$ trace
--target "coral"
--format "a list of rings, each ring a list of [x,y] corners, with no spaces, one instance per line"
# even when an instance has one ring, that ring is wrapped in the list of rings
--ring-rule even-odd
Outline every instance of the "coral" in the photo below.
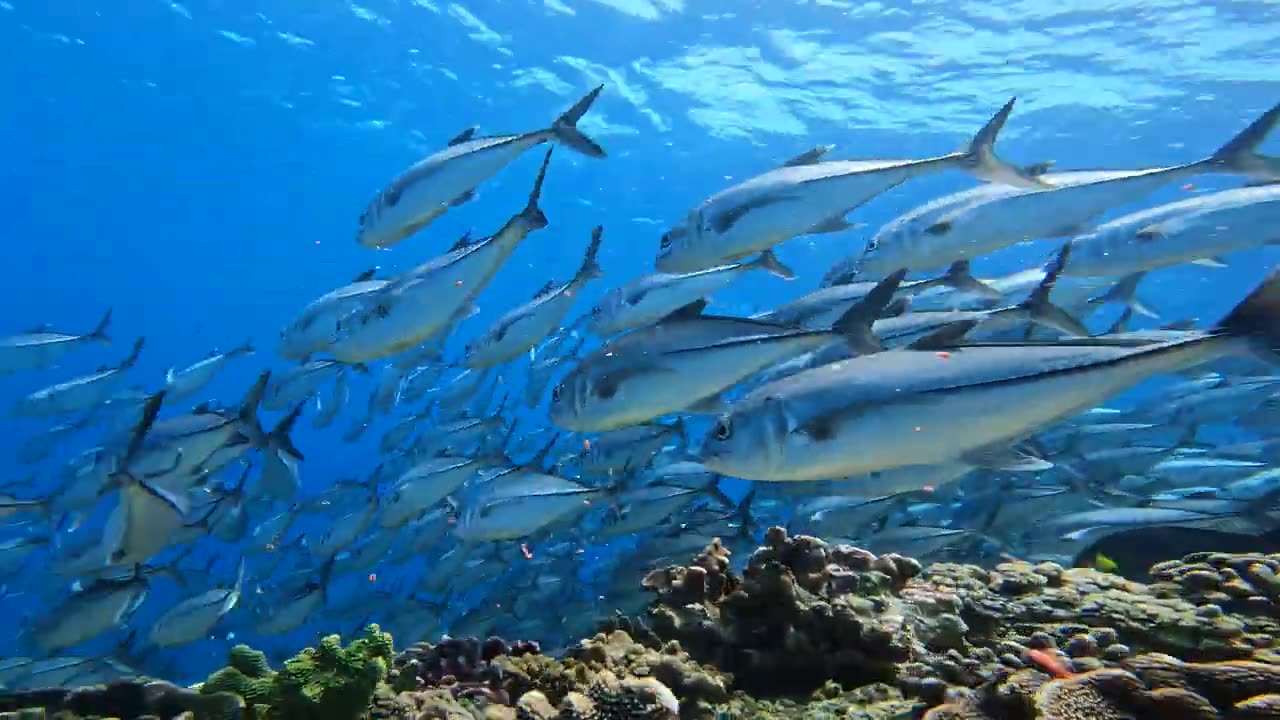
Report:
[[[322,717],[340,720],[346,718],[357,719],[366,715],[375,691],[385,677],[394,653],[391,636],[374,624],[367,627],[362,635],[344,648],[338,635],[325,636],[315,648],[309,648],[288,661],[276,675],[271,714],[272,719],[287,720]]]
[[[898,664],[911,656],[911,641],[905,618],[882,595],[902,586],[920,569],[916,562],[894,556],[878,557],[848,546],[833,548],[821,540],[805,536],[792,537],[779,527],[767,532],[764,544],[749,559],[741,579],[728,568],[728,552],[718,541],[707,548],[689,568],[671,568],[648,575],[644,585],[658,594],[649,616],[654,632],[664,640],[677,640],[698,661],[711,664],[735,676],[740,684],[762,695],[808,694],[830,678],[850,687],[895,678]]]
[[[244,645],[237,645],[230,650],[228,666],[215,672],[199,687],[200,692],[208,694],[223,692],[232,693],[242,698],[247,706],[269,705],[274,685],[275,674],[271,669],[264,654]]]
[[[674,641],[665,644],[659,649],[649,648],[634,642],[625,632],[617,631],[607,634],[602,633],[580,643],[571,653],[571,657],[591,669],[593,678],[601,673],[641,678],[651,677],[668,688],[685,708],[685,715],[697,714],[695,709],[727,701],[732,678],[714,670],[700,666]]]
[[[64,717],[106,717],[129,718],[144,717],[173,718],[187,714],[196,720],[238,720],[242,715],[244,704],[240,698],[230,693],[204,694],[166,682],[137,679],[116,681],[108,684],[68,689],[58,688],[0,693],[0,712],[28,711],[38,709]]]

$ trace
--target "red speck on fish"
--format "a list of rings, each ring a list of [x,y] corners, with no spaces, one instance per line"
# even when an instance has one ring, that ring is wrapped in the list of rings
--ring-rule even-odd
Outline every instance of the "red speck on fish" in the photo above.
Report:
[[[522,553],[527,560],[533,559],[533,554],[528,548],[527,543],[521,543],[520,548]]]
[[[1190,191],[1195,189],[1197,187],[1191,183],[1187,183],[1183,185],[1182,184],[1181,189],[1185,191]]]
[[[451,525],[456,524],[458,518],[451,516],[447,518],[447,524]]]
[[[585,450],[589,451],[591,448],[591,444],[589,439],[584,439],[583,442],[583,446]]]
[[[951,359],[951,354],[948,352],[942,351],[944,352],[937,352],[936,354],[938,358],[945,360]]]
[[[1074,673],[1068,668],[1063,660],[1057,656],[1045,651],[1037,649],[1032,649],[1027,652],[1027,657],[1038,667],[1049,674],[1058,679],[1066,679],[1074,676]]]
[[[463,281],[462,280],[457,280],[455,283],[456,288],[457,287],[461,287],[463,285]]]
[[[376,582],[377,577],[375,573],[370,573],[368,576],[368,581],[371,583]]]

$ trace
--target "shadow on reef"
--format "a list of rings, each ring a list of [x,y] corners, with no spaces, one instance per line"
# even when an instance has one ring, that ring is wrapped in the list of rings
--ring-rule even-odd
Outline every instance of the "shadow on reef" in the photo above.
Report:
[[[447,638],[394,652],[391,637],[375,625],[345,646],[333,635],[273,669],[261,653],[242,645],[232,649],[227,665],[190,690],[146,678],[101,686],[0,693],[1,718],[176,717],[192,720],[719,720],[828,718],[958,720],[1280,719],[1280,555],[1197,553],[1153,567],[1150,586],[1092,569],[1011,561],[990,571],[969,565],[937,564],[924,569],[913,559],[838,546],[773,528],[740,577],[730,569],[728,550],[715,541],[687,566],[654,570],[642,582],[656,596],[644,617],[612,619],[600,633],[575,645],[563,659],[542,655],[536,643]]]

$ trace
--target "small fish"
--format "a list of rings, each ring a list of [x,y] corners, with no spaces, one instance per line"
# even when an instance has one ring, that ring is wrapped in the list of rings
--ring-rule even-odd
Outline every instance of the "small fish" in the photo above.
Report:
[[[481,335],[466,345],[463,365],[473,368],[486,368],[505,363],[523,354],[534,347],[559,326],[576,301],[583,288],[593,279],[603,277],[603,272],[596,259],[600,247],[603,230],[602,226],[596,226],[581,266],[573,278],[566,284],[545,288],[530,301],[506,313]]]
[[[308,305],[293,322],[282,330],[277,352],[284,360],[305,361],[315,354],[327,350],[331,340],[333,327],[343,318],[361,310],[370,296],[388,285],[390,280],[373,278],[373,270],[360,275],[351,283],[325,294]]]
[[[262,406],[268,410],[283,410],[304,401],[317,393],[322,386],[334,380],[346,370],[347,365],[337,360],[311,360],[301,365],[290,368],[282,373],[276,374],[268,385],[262,399]]]
[[[869,338],[871,321],[881,313],[902,277],[899,273],[842,316],[830,331],[805,331],[749,319],[709,316],[674,316],[655,326],[618,336],[581,360],[553,391],[549,418],[557,427],[578,432],[601,432],[644,423],[660,416],[681,410],[718,395],[741,380],[768,367],[826,345],[843,342],[861,346],[875,341]]]
[[[124,624],[146,598],[150,586],[139,566],[132,574],[124,578],[102,578],[74,594],[47,615],[37,620],[32,629],[33,640],[43,651],[51,653],[85,642]]]
[[[1118,563],[1108,556],[1100,552],[1094,554],[1093,562],[1093,566],[1102,571],[1108,573],[1114,573],[1119,567]]]
[[[795,273],[777,259],[772,250],[766,250],[755,260],[685,273],[651,273],[634,279],[620,287],[611,290],[599,304],[593,308],[588,328],[600,337],[608,337],[631,329],[654,324],[684,307],[709,297],[749,272],[760,270],[786,280],[795,279]]]
[[[215,352],[185,369],[180,371],[170,368],[166,374],[165,390],[171,401],[182,400],[195,394],[204,388],[225,366],[232,359],[254,354],[254,349],[250,341],[246,341],[243,345],[226,352]]]
[[[110,344],[110,337],[106,334],[110,324],[112,312],[108,310],[93,331],[83,335],[76,335],[56,332],[43,328],[34,329],[22,334],[0,338],[0,375],[19,371],[52,367],[65,354],[79,347],[95,344]]]
[[[14,414],[29,417],[47,417],[89,411],[104,403],[114,391],[126,372],[136,364],[145,341],[141,338],[135,342],[132,352],[118,365],[112,368],[104,368],[94,373],[56,384],[37,391],[21,399],[14,410]]]
[[[245,580],[246,566],[243,557],[239,564],[236,579],[232,587],[213,589],[181,601],[150,623],[147,638],[152,645],[158,647],[173,647],[189,644],[206,638],[219,620],[233,609],[239,601]]]
[[[468,129],[450,141],[448,147],[427,157],[400,175],[372,201],[361,216],[357,242],[366,248],[388,248],[426,227],[452,207],[465,203],[473,197],[476,188],[530,148],[549,141],[564,145],[588,157],[603,158],[606,152],[577,128],[578,121],[584,116],[603,89],[602,84],[591,91],[557,119],[550,128],[523,134],[491,137],[474,137],[475,128]]]
[[[474,458],[446,457],[432,458],[416,465],[401,475],[384,500],[378,523],[385,528],[395,528],[403,525],[413,518],[426,512],[459,489],[477,473],[479,463]]]

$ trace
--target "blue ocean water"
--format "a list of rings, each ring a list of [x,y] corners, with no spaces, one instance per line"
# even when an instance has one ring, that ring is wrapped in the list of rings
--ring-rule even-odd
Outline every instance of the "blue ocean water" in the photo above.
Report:
[[[537,167],[532,153],[481,187],[479,199],[392,250],[375,252],[355,245],[356,219],[370,198],[398,172],[471,124],[493,134],[541,128],[596,83],[607,87],[582,127],[610,151],[602,162],[560,152],[549,171],[543,206],[552,226],[524,243],[451,342],[452,350],[553,278],[569,278],[596,223],[607,228],[601,257],[608,280],[588,288],[580,312],[612,286],[651,269],[662,231],[704,197],[820,143],[835,143],[839,157],[923,157],[953,150],[1011,95],[1019,101],[999,148],[1015,162],[1055,161],[1060,168],[1137,168],[1177,164],[1206,155],[1280,98],[1280,27],[1270,2],[888,2],[702,0],[442,0],[137,2],[0,0],[0,192],[5,209],[0,256],[3,333],[44,324],[87,332],[106,308],[114,308],[113,346],[71,355],[58,369],[0,377],[0,408],[40,387],[121,359],[136,336],[148,343],[128,382],[154,391],[167,371],[251,339],[260,350],[253,360],[235,363],[206,393],[232,403],[264,366],[285,367],[272,353],[279,331],[308,302],[372,266],[389,275],[440,253],[466,230],[488,235],[521,206]],[[736,315],[760,311],[810,290],[832,262],[855,251],[883,222],[926,200],[973,183],[965,176],[946,174],[902,185],[851,216],[863,226],[840,235],[796,239],[778,251],[801,279],[749,278],[718,295],[715,309]],[[1217,318],[1280,257],[1267,248],[1231,257],[1229,268],[1180,267],[1151,276],[1143,293],[1168,318]],[[298,431],[307,484],[367,475],[378,462],[377,440],[388,419],[354,446],[334,441],[339,429]],[[55,484],[62,465],[88,443],[78,437],[35,468],[12,460],[22,441],[49,423],[7,417],[0,438],[0,476]],[[1010,272],[1042,261],[1055,247],[1041,242],[976,262],[979,276]],[[38,614],[64,587],[55,585],[2,599],[8,618]],[[217,664],[225,646],[210,641],[183,655],[176,668],[193,677]],[[1201,178],[1153,194],[1150,206],[1227,186],[1225,179]],[[327,628],[311,626],[265,643],[289,652]],[[545,415],[525,411],[525,422],[545,424]]]

